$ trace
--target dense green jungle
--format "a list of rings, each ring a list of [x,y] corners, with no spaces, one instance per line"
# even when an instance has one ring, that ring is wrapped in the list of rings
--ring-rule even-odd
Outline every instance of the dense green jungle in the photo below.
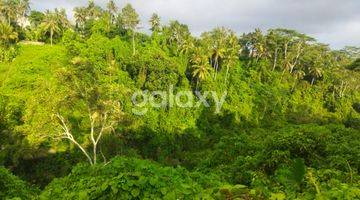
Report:
[[[61,8],[42,12],[30,9],[28,0],[0,0],[0,199],[190,199],[245,200],[326,199],[347,200],[360,199],[360,48],[352,45],[337,51],[311,37],[298,31],[281,28],[265,30],[256,29],[252,32],[240,34],[224,27],[218,27],[196,36],[190,32],[188,26],[178,21],[162,22],[160,16],[154,13],[148,22],[152,30],[140,30],[140,16],[130,4],[120,7],[110,0],[106,7],[100,7],[90,0],[86,6],[74,8],[74,23]],[[163,104],[164,96],[152,91],[165,91],[167,95],[183,94],[177,101],[191,103],[186,106]],[[145,90],[148,96],[133,95]],[[226,94],[225,101],[218,103],[222,94]]]

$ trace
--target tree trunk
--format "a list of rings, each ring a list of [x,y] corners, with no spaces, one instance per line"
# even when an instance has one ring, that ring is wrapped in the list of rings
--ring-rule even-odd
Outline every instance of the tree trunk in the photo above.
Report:
[[[133,29],[132,37],[132,41],[133,51],[133,55],[135,55],[135,32]]]
[[[298,48],[297,54],[294,62],[292,65],[291,74],[293,70],[297,64],[302,51],[301,46],[301,44]]]
[[[227,66],[227,69],[225,79],[225,85],[226,85],[229,71],[229,66]]]
[[[94,164],[91,158],[86,151],[75,139],[69,138],[68,139],[80,149],[87,158],[90,164],[92,165]]]
[[[94,144],[93,149],[93,155],[94,153],[93,158],[93,164],[96,164],[97,160],[97,144]]]
[[[214,66],[215,64],[214,68],[215,66],[215,71],[214,78],[216,81],[218,69],[219,62],[218,64],[218,56],[216,56],[214,60]]]
[[[50,32],[50,37],[51,47],[53,44],[53,29],[51,29]]]
[[[287,60],[287,54],[288,46],[288,42],[285,43],[284,56],[284,60]]]
[[[274,60],[273,67],[272,71],[274,71],[276,67],[278,54],[278,48],[276,48],[275,51]]]

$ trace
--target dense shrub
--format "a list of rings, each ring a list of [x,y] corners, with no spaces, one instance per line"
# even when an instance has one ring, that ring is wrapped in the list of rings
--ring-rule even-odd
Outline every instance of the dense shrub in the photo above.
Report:
[[[80,165],[74,168],[72,172],[69,176],[59,179],[55,179],[45,190],[41,195],[41,199],[177,199],[199,199],[212,193],[211,188],[221,184],[213,177],[207,179],[205,175],[192,174],[183,168],[178,168],[162,167],[149,161],[119,157],[112,160],[109,164],[105,165],[101,164],[90,167],[87,165]],[[204,186],[211,189],[205,191]]]
[[[2,167],[0,167],[0,199],[11,199],[15,198],[26,199],[30,199],[35,198],[38,192],[38,190],[37,189],[32,187],[25,182],[21,180],[17,177],[11,174],[6,168]]]

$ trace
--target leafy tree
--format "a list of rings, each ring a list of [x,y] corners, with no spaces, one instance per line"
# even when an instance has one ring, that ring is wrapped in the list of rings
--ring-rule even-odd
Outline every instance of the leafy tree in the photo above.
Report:
[[[113,0],[109,0],[108,4],[107,5],[107,11],[110,15],[110,22],[113,23],[115,22],[115,18],[118,11],[118,8]]]
[[[153,13],[149,21],[151,27],[150,30],[154,32],[159,32],[161,28],[161,24],[159,15],[155,13]]]
[[[188,26],[177,21],[171,21],[169,25],[163,28],[163,33],[167,44],[168,44],[174,48],[175,48],[175,51],[178,52],[180,51],[180,47],[186,40],[189,41],[190,41],[191,35]]]
[[[180,54],[189,55],[189,53],[192,53],[195,49],[195,42],[192,37],[189,37],[185,39],[184,40],[180,46],[179,45],[180,53]]]
[[[0,2],[0,6],[1,16],[7,20],[8,24],[17,24],[19,19],[21,19],[25,17],[29,10],[30,9],[28,0],[3,0]]]
[[[63,31],[70,27],[70,23],[68,19],[66,14],[66,10],[64,9],[55,9],[56,19],[57,17],[58,23],[59,25],[62,31]]]
[[[360,59],[356,59],[358,60],[355,60],[352,64],[347,67],[352,70],[356,70],[359,71],[360,69]]]
[[[20,0],[18,4],[18,10],[20,17],[25,17],[28,13],[30,9],[30,4],[29,0]]]
[[[1,13],[3,17],[7,22],[10,25],[14,20],[15,22],[17,14],[16,12],[17,8],[15,7],[17,6],[16,1],[6,0],[8,1],[1,1]]]
[[[76,26],[79,27],[83,28],[84,25],[87,19],[87,12],[86,8],[81,7],[78,7],[74,8],[74,17],[76,22]]]
[[[42,27],[45,31],[50,33],[50,42],[52,46],[53,44],[53,38],[55,33],[60,31],[59,20],[58,16],[56,12],[52,12],[48,10],[48,11],[45,12],[45,15],[44,20],[41,25]]]
[[[238,58],[241,47],[240,46],[238,43],[238,39],[235,34],[232,33],[229,37],[227,48],[224,59],[225,61],[226,68],[225,83],[226,84],[230,68],[234,68],[237,65],[239,58]]]
[[[9,47],[10,44],[14,42],[18,39],[18,35],[17,32],[14,31],[13,27],[5,23],[0,23],[0,35],[1,41],[0,45],[4,47]]]
[[[360,58],[360,47],[350,46],[346,46],[346,47],[339,51],[341,51],[341,52],[346,54],[346,55],[352,59],[356,59]]]
[[[87,149],[81,145],[71,129],[71,124],[66,119],[63,114],[59,113],[56,115],[59,120],[62,131],[61,135],[73,143],[82,151],[89,161],[90,164],[96,164],[99,151],[98,147],[101,139],[107,133],[113,132],[121,121],[123,116],[121,105],[114,92],[119,89],[122,85],[111,82],[113,75],[109,74],[109,70],[114,70],[110,68],[96,68],[96,60],[90,60],[97,58],[89,56],[89,60],[77,56],[72,59],[73,67],[64,72],[63,77],[67,84],[69,89],[71,100],[70,104],[74,104],[76,109],[82,113],[81,121],[88,124],[87,127],[88,134],[81,133],[92,143],[92,155],[85,150]],[[88,43],[91,43],[95,38],[90,38]],[[102,37],[98,42],[105,41]],[[111,63],[116,61],[107,61]],[[68,106],[64,103],[65,108]]]
[[[87,16],[89,19],[93,20],[97,19],[102,16],[103,10],[100,8],[102,7],[97,6],[94,2],[94,0],[89,0],[88,5],[86,8]]]
[[[316,67],[311,67],[309,73],[310,71],[310,76],[312,77],[311,80],[311,84],[314,84],[315,80],[316,80],[322,77],[323,76],[322,74],[322,70],[320,68]]]
[[[212,69],[209,63],[206,55],[199,53],[201,52],[198,48],[196,52],[198,53],[193,56],[192,61],[193,65],[192,66],[192,74],[193,78],[196,78],[197,82],[197,89],[198,87],[199,81],[201,81],[206,80],[208,76],[209,76]]]
[[[45,16],[44,13],[37,11],[31,11],[29,17],[30,22],[33,27],[38,27],[43,21]]]
[[[23,199],[33,198],[37,197],[37,193],[39,192],[37,188],[33,188],[27,183],[21,180],[17,177],[12,174],[6,169],[4,167],[0,167],[0,198],[3,199],[18,199],[16,198]]]
[[[131,31],[132,36],[133,54],[134,56],[135,54],[135,38],[136,30],[139,24],[140,20],[139,21],[139,16],[131,5],[132,4],[127,4],[122,10],[120,14],[120,17],[121,23],[126,30]]]

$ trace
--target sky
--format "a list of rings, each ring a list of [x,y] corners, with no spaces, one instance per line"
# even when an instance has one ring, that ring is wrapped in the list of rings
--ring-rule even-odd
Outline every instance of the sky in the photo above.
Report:
[[[152,13],[157,12],[160,16],[163,23],[167,23],[171,20],[176,20],[188,25],[192,33],[198,36],[201,32],[208,31],[216,27],[222,26],[230,28],[240,34],[252,31],[257,27],[265,31],[270,28],[287,28],[296,30],[314,37],[320,42],[328,44],[335,49],[340,49],[346,46],[360,46],[360,0],[146,0],[145,0],[114,0],[121,9],[126,3],[131,3],[140,15],[142,22],[141,26],[144,31],[149,29],[148,21]],[[87,0],[32,0],[31,5],[32,9],[43,11],[43,10],[56,8],[66,8],[68,15],[71,19],[73,7],[87,5]],[[107,0],[95,0],[96,4],[105,7]]]

